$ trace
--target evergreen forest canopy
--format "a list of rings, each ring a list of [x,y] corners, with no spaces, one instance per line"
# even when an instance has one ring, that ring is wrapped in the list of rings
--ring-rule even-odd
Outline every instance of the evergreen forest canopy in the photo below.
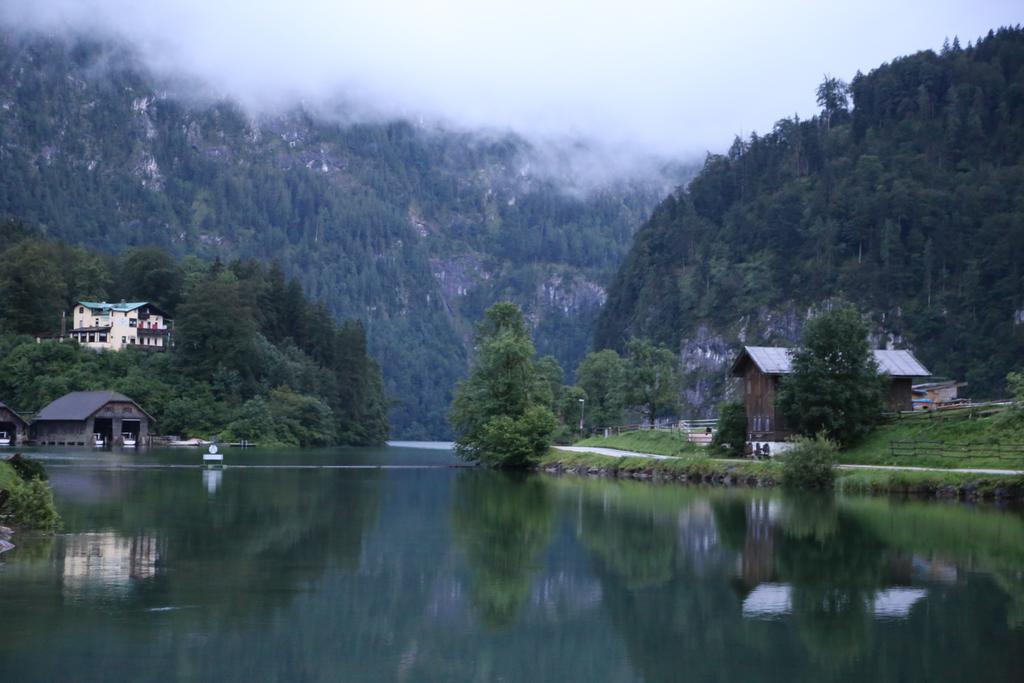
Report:
[[[180,263],[157,247],[129,249],[114,258],[40,238],[19,223],[6,220],[0,230],[0,400],[19,411],[34,412],[67,392],[81,390],[116,390],[133,398],[156,418],[159,433],[204,438],[218,434],[226,440],[244,439],[263,445],[307,446],[380,444],[388,437],[387,407],[380,369],[367,351],[365,330],[358,320],[336,324],[324,304],[307,300],[298,281],[287,279],[277,265],[266,266],[254,261],[210,262],[191,257]],[[116,352],[96,352],[70,340],[37,342],[33,335],[58,333],[62,312],[70,312],[78,300],[116,301],[125,299],[153,301],[175,319],[173,348],[158,354],[139,347]]]
[[[532,171],[530,145],[512,136],[480,136],[423,129],[404,122],[357,124],[332,122],[300,110],[276,117],[250,118],[231,102],[194,99],[192,87],[155,82],[123,48],[84,40],[70,44],[44,37],[22,38],[0,32],[0,213],[38,226],[46,237],[110,254],[146,244],[162,247],[179,258],[192,254],[206,259],[275,261],[334,317],[364,319],[371,350],[383,368],[396,436],[437,439],[449,433],[445,415],[456,380],[465,373],[474,322],[493,301],[510,299],[525,309],[540,351],[572,369],[585,352],[607,283],[629,247],[632,234],[668,189],[685,177],[680,169],[669,169],[666,180],[620,183],[593,191],[572,193]]]
[[[629,336],[642,336],[681,350],[688,383],[703,383],[703,398],[690,395],[691,408],[707,409],[723,395],[727,365],[740,344],[794,344],[809,311],[838,296],[850,300],[870,315],[877,342],[887,337],[914,349],[932,372],[968,381],[972,397],[1003,396],[1005,376],[1024,359],[1024,29],[1002,28],[963,48],[956,39],[938,54],[927,51],[893,61],[846,83],[827,77],[817,92],[823,113],[809,120],[781,119],[770,133],[736,140],[726,155],[709,155],[701,172],[686,189],[666,198],[641,230],[609,290],[609,298],[595,329],[595,347],[622,348]]]

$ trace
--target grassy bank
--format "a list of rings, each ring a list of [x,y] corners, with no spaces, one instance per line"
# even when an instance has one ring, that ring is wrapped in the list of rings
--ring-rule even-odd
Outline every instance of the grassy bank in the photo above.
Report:
[[[542,458],[537,467],[542,471],[578,474],[595,474],[645,479],[652,478],[696,482],[733,484],[737,483],[761,486],[776,485],[782,468],[778,463],[768,461],[718,460],[699,455],[688,456],[669,460],[634,457],[621,458],[589,453],[566,452],[553,449]]]
[[[707,452],[703,447],[689,443],[683,433],[677,431],[652,430],[627,432],[609,437],[593,436],[578,442],[573,445],[609,448],[661,455],[678,456],[702,456]]]
[[[766,487],[781,483],[782,466],[780,461],[725,460],[696,456],[667,460],[635,457],[619,458],[591,453],[566,452],[553,449],[542,458],[537,467],[541,471],[556,474],[570,474],[697,483]],[[838,470],[834,489],[844,493],[877,494],[901,494],[964,499],[993,499],[1016,500],[1024,498],[1024,476],[981,475],[951,472],[924,472],[881,470]]]
[[[979,468],[1024,469],[1024,453],[1013,458],[997,457],[985,447],[1000,444],[1024,447],[1024,416],[1014,419],[1014,415],[1005,409],[965,409],[902,416],[873,430],[864,440],[840,454],[841,462],[853,464],[875,464],[945,468]],[[894,453],[891,447],[892,442],[919,444],[942,444],[942,454],[922,448],[916,453]],[[962,450],[969,445],[975,447],[973,453],[966,453]]]
[[[986,475],[952,472],[931,472],[876,470],[841,470],[836,481],[836,490],[845,493],[892,493],[952,498],[1013,499],[1024,499],[1024,476]]]

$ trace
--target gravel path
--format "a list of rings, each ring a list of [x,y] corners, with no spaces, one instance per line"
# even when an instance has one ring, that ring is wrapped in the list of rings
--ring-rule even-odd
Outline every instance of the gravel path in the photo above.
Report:
[[[1003,475],[1024,475],[1024,470],[968,468],[932,468],[908,466],[865,465],[853,464],[840,464],[839,468],[845,470],[855,470],[859,469],[874,470],[914,471],[933,472],[950,472],[974,474]],[[593,453],[613,457],[639,457],[655,459],[675,459],[675,456],[657,455],[609,448],[576,446],[555,446],[556,449],[570,452],[583,453]],[[736,460],[732,462],[744,462]]]

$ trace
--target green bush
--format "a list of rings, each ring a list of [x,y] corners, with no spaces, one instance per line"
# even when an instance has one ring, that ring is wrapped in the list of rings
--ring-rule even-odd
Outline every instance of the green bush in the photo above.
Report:
[[[477,461],[490,466],[513,468],[522,468],[536,462],[549,446],[556,422],[550,410],[543,406],[531,406],[520,416],[515,417],[504,415],[493,417],[483,426],[478,438],[479,450],[476,455]]]
[[[10,457],[7,461],[23,481],[29,481],[33,479],[47,480],[48,476],[41,462],[24,457],[19,452]]]
[[[19,526],[44,531],[54,531],[60,523],[60,517],[56,509],[49,484],[37,478],[28,481],[19,483],[9,489],[10,496],[3,511],[5,520]]]
[[[722,403],[719,409],[718,427],[712,441],[712,446],[726,454],[739,457],[743,455],[747,433],[747,418],[744,405],[740,402]]]
[[[835,475],[834,467],[837,461],[838,448],[836,444],[821,434],[813,438],[798,438],[795,446],[779,456],[782,462],[782,482],[785,487],[797,489],[826,489],[834,487]]]

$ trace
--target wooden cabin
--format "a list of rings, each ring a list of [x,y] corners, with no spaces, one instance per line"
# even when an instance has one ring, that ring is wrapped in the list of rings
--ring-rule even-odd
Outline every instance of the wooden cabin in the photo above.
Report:
[[[775,406],[780,376],[792,373],[791,360],[792,350],[784,347],[765,347],[745,346],[733,364],[730,373],[742,382],[742,390],[747,417],[748,441],[783,442],[791,435],[781,411]],[[909,411],[913,409],[912,386],[914,378],[930,376],[930,372],[908,350],[874,350],[874,356],[880,372],[890,377],[888,408],[893,411]]]

